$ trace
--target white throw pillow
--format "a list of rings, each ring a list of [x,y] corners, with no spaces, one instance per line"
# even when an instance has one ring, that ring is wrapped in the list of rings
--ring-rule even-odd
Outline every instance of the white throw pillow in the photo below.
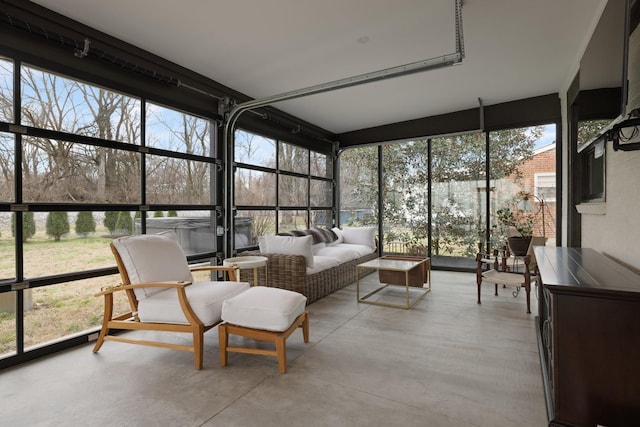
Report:
[[[342,231],[343,238],[345,243],[352,244],[356,244],[369,246],[370,248],[375,249],[375,239],[376,227],[344,227]]]
[[[303,255],[306,260],[307,267],[313,267],[313,257],[312,248],[313,240],[312,236],[296,237],[292,236],[265,235],[263,241],[264,251],[261,246],[261,252],[274,254],[297,255]]]
[[[337,236],[337,240],[333,242],[333,244],[337,244],[344,243],[344,240],[342,232],[343,231],[336,227],[332,228],[332,230],[336,235]]]

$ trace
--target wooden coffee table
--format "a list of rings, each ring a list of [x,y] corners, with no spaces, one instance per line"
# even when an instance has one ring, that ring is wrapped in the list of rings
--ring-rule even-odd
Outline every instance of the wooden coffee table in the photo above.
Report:
[[[425,258],[418,260],[412,260],[390,259],[383,257],[360,264],[356,266],[356,283],[357,299],[359,303],[371,304],[399,308],[409,309],[424,297],[431,290],[430,269],[430,258]],[[404,275],[404,284],[385,283],[376,289],[361,297],[360,294],[360,282],[359,284],[360,272],[363,269],[375,269],[381,271],[398,272]],[[405,304],[397,304],[381,301],[367,300],[371,296],[390,286],[405,288]],[[426,268],[427,273],[426,276],[427,280],[422,287],[416,287],[415,284],[410,285],[410,275],[415,278],[415,274],[410,274],[417,268]],[[417,293],[417,296],[410,298],[410,292]]]

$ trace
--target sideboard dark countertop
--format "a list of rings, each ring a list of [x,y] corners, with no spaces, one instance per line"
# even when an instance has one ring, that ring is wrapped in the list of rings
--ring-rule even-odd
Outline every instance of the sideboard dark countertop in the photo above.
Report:
[[[592,249],[586,248],[544,247],[535,247],[534,251],[540,272],[544,275],[544,285],[557,293],[567,292],[584,294],[613,295],[620,292],[626,298],[640,298],[640,276],[608,257]]]

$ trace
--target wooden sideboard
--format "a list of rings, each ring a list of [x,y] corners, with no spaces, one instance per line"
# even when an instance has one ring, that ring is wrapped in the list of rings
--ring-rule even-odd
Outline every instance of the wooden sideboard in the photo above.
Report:
[[[539,349],[550,426],[615,426],[640,425],[640,276],[605,256],[591,249],[554,247],[536,247],[535,252],[542,286],[538,286],[539,312],[537,319]]]

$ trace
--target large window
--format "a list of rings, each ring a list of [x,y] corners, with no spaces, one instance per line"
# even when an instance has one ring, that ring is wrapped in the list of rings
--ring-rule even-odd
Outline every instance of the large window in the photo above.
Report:
[[[555,244],[556,198],[556,170],[555,125],[549,125],[390,143],[375,147],[346,149],[340,156],[340,225],[376,224],[379,210],[383,232],[381,239],[383,253],[430,256],[434,267],[454,269],[473,269],[479,245],[492,248],[506,244],[506,232],[498,220],[500,211],[509,208],[517,215],[528,218],[531,234],[547,237],[548,244]],[[378,181],[378,165],[380,165],[382,180]]]
[[[174,230],[187,256],[196,261],[210,261],[217,251],[217,207],[213,205],[217,166],[211,137],[212,119],[194,115],[29,65],[20,65],[19,76],[14,75],[14,62],[0,57],[0,121],[8,130],[0,133],[0,283],[0,363],[42,347],[96,331],[102,322],[103,301],[93,296],[103,287],[117,285],[120,279],[114,272],[115,262],[108,245],[115,236]],[[20,106],[14,92],[14,80],[20,77]],[[127,302],[124,296],[115,303],[123,311]]]
[[[606,151],[604,141],[599,141],[592,144],[581,152],[580,156],[581,172],[582,194],[578,195],[580,201],[603,201],[605,198],[605,165]],[[587,120],[578,122],[578,147],[587,143],[601,133],[604,128],[611,122],[605,118],[604,120]]]
[[[344,226],[377,225],[379,184],[378,173],[378,146],[348,149],[341,153],[339,162],[340,168],[340,200],[339,225]]]
[[[333,184],[332,176],[333,166],[330,156],[283,141],[279,141],[243,130],[236,130],[234,148],[234,204],[236,211],[234,219],[235,237],[234,242],[236,250],[256,246],[260,235],[307,228],[313,226],[332,226]]]
[[[479,243],[483,241],[486,230],[486,147],[485,135],[480,133],[431,139],[432,155],[432,236],[431,253],[435,258],[433,264],[438,265],[442,257],[471,259],[475,257]]]

